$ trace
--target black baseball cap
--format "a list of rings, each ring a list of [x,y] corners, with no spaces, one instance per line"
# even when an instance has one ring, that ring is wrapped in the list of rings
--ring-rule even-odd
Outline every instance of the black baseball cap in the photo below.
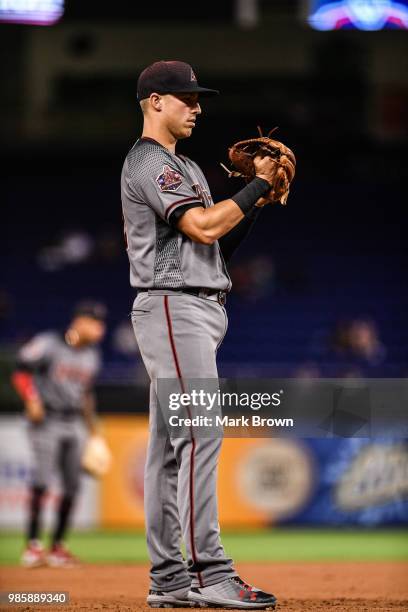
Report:
[[[218,90],[201,87],[198,84],[196,76],[191,66],[185,62],[177,61],[158,61],[145,68],[139,77],[137,87],[137,97],[139,101],[149,97],[153,93],[163,94],[172,93],[198,93],[204,96],[211,96],[219,94]]]
[[[103,303],[95,301],[89,300],[85,300],[78,303],[75,307],[73,313],[73,318],[83,316],[92,318],[101,321],[105,321],[107,314],[107,308]]]

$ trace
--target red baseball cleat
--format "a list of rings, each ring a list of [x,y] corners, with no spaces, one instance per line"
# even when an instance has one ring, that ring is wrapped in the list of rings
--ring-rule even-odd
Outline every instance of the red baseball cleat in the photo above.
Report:
[[[277,601],[274,595],[263,591],[246,583],[239,577],[235,576],[213,585],[207,587],[197,588],[191,588],[188,594],[188,598],[192,603],[201,607],[213,607],[231,609],[237,609],[254,610],[259,609],[274,610],[276,605]]]
[[[53,546],[49,552],[47,556],[47,562],[50,567],[55,567],[72,568],[80,565],[79,561],[63,544],[59,543]]]
[[[21,566],[28,568],[34,568],[42,566],[46,564],[46,558],[44,548],[42,544],[39,540],[30,540],[27,545],[27,546],[22,555],[21,560]]]

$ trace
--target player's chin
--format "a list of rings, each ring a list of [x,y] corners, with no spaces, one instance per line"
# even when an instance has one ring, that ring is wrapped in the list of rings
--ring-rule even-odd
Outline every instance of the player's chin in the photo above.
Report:
[[[190,137],[192,135],[193,127],[194,126],[186,126],[181,129],[179,133],[178,139],[181,139]]]

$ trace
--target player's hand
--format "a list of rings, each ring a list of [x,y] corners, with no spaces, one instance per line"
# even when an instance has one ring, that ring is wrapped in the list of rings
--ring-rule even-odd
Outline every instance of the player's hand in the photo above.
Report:
[[[38,399],[30,399],[25,402],[25,413],[28,419],[33,423],[41,423],[44,419],[45,415],[45,411],[42,402]]]
[[[256,173],[256,176],[265,180],[267,180],[272,187],[278,167],[278,165],[272,157],[268,156],[263,157],[259,155],[254,157],[253,161]]]
[[[87,423],[86,424],[87,430],[89,435],[101,435],[102,429],[100,424],[95,417],[91,422]]]

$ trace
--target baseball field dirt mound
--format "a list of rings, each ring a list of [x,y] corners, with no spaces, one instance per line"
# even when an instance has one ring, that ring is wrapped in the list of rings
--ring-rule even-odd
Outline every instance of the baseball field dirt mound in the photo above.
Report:
[[[408,608],[408,562],[320,563],[309,562],[305,563],[247,563],[237,564],[237,569],[245,580],[275,594],[280,602],[276,609],[287,612],[332,611],[338,612],[368,612],[377,611],[406,612]],[[52,610],[71,612],[94,610],[106,610],[114,612],[133,612],[150,610],[144,601],[148,588],[148,567],[141,565],[85,565],[74,569],[59,569],[41,568],[29,570],[17,567],[0,567],[0,591],[69,591],[70,603],[60,606],[1,606],[0,611],[22,610],[26,612]]]

